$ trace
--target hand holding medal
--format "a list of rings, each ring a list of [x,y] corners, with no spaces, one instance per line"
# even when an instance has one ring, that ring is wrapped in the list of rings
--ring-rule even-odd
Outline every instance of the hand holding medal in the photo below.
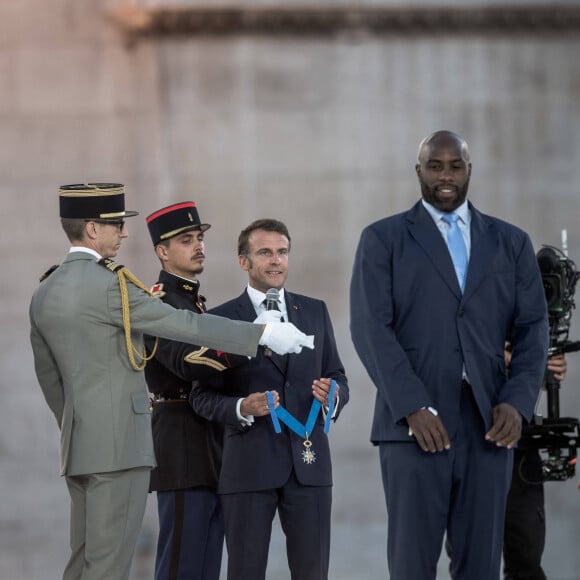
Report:
[[[331,380],[328,378],[321,378],[321,379],[313,381],[312,389],[312,393],[315,398],[325,407],[329,407],[331,402],[329,399],[329,395],[331,390]],[[334,397],[332,402],[335,406],[339,393],[339,386],[335,383]]]
[[[264,416],[270,414],[269,396],[272,400],[272,404],[274,409],[279,406],[279,395],[277,391],[269,391],[267,392],[262,392],[252,393],[243,399],[240,408],[240,412],[244,417],[253,416]]]
[[[276,391],[267,391],[266,394],[270,413],[275,432],[280,434],[281,430],[280,421],[286,424],[291,430],[304,439],[302,457],[305,464],[312,465],[316,460],[316,454],[312,447],[312,443],[309,438],[315,426],[317,417],[323,405],[327,408],[326,417],[324,427],[324,433],[327,434],[330,429],[330,423],[333,415],[338,394],[338,385],[334,379],[322,378],[313,382],[313,393],[314,397],[308,418],[305,425],[301,424],[297,419],[282,406],[276,404],[273,394]]]

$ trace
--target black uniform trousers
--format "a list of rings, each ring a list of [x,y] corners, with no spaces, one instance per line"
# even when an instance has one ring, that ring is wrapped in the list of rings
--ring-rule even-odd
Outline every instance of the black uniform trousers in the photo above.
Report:
[[[512,483],[508,497],[506,510],[503,553],[504,559],[504,580],[547,580],[541,565],[541,560],[544,548],[546,530],[544,506],[544,488],[542,482],[541,458],[538,451],[534,449],[515,449]]]

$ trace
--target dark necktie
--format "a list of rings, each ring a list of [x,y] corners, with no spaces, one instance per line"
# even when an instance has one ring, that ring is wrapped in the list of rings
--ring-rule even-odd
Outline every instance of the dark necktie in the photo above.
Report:
[[[270,309],[271,311],[272,309],[281,312],[278,301],[277,301],[273,303],[273,309],[271,306]],[[266,298],[262,303],[265,309],[268,309],[268,306]],[[283,315],[280,320],[282,322],[284,322],[285,321]]]

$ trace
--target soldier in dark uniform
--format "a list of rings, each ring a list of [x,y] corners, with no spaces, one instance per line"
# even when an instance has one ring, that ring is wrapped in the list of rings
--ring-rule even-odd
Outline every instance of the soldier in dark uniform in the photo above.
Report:
[[[152,426],[157,467],[151,473],[150,491],[156,491],[160,526],[155,568],[155,580],[219,580],[224,533],[222,509],[216,489],[221,456],[221,428],[197,415],[188,403],[192,384],[220,371],[247,361],[247,357],[207,349],[169,340],[159,340],[155,356],[146,367],[145,373],[153,404]],[[211,225],[201,223],[195,204],[191,202],[182,202],[161,209],[148,216],[146,220],[156,253],[162,265],[158,282],[152,289],[153,294],[177,308],[205,313],[205,299],[199,292],[198,275],[204,270],[204,234]],[[153,349],[153,339],[148,339],[148,347]]]

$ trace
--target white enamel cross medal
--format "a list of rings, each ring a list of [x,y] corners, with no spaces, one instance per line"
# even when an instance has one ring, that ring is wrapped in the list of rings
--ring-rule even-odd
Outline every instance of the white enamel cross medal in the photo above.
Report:
[[[306,433],[306,438],[302,445],[306,448],[302,452],[302,456],[304,463],[310,465],[316,461],[316,453],[311,449],[312,443],[308,437],[308,433]]]

